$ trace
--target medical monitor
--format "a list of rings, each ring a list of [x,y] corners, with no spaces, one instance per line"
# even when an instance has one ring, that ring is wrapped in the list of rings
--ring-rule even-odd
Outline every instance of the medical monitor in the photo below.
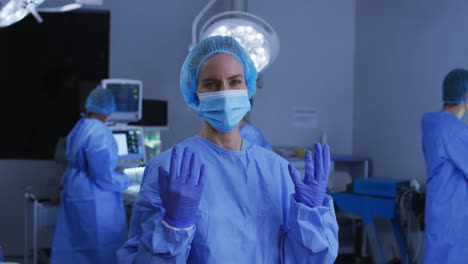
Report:
[[[102,87],[111,90],[115,97],[116,111],[109,116],[108,120],[109,122],[122,123],[134,122],[140,120],[142,115],[142,82],[137,80],[123,79],[106,79],[101,82]]]
[[[131,167],[144,165],[146,160],[145,157],[145,152],[143,138],[143,132],[141,128],[133,127],[129,127],[124,129],[120,128],[112,131],[115,140],[116,140],[118,148],[119,164],[120,167]]]

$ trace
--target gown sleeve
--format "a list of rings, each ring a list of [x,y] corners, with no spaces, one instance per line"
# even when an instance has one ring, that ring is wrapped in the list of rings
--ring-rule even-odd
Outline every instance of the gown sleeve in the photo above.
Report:
[[[138,197],[134,205],[130,226],[129,240],[117,251],[118,263],[186,263],[190,250],[190,246],[195,233],[195,226],[187,229],[180,229],[172,228],[164,224],[162,220],[165,211],[162,205],[161,199],[158,190],[158,167],[160,162],[153,160],[145,169],[143,181]]]
[[[280,239],[279,243],[281,263],[318,263],[323,264],[334,263],[338,253],[338,224],[336,218],[334,207],[333,200],[329,195],[325,195],[322,206],[311,207],[296,201],[294,197],[294,185],[286,168],[283,168],[281,190],[281,197],[283,206],[284,222],[280,235]]]
[[[446,139],[446,149],[448,157],[453,163],[456,168],[460,170],[463,174],[466,180],[468,181],[468,127],[465,126],[461,131],[456,131],[453,135]]]
[[[331,197],[326,194],[323,205],[312,208],[301,203],[296,202],[292,194],[290,198],[289,214],[287,222],[287,228],[282,230],[283,236],[281,237],[283,246],[280,255],[282,259],[282,263],[318,263],[325,264],[334,262],[337,256],[338,250],[338,226],[333,205],[333,201]]]
[[[101,130],[91,136],[85,149],[86,158],[88,165],[89,177],[102,189],[110,191],[121,191],[127,189],[131,182],[128,176],[125,174],[116,170],[118,155],[117,151],[113,151],[111,144],[115,144],[115,140],[110,133],[106,133],[102,128]]]

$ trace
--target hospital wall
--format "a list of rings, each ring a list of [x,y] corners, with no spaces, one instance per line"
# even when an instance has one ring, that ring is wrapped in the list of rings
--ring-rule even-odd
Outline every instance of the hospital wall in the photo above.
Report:
[[[381,177],[408,179],[415,178],[424,183],[426,176],[424,161],[422,152],[420,123],[422,114],[429,111],[438,111],[441,107],[441,83],[447,72],[456,67],[468,67],[467,49],[468,45],[468,16],[468,2],[460,0],[439,1],[441,0],[391,1],[359,0],[356,6],[356,48],[354,96],[353,153],[371,157],[373,162],[373,176]]]
[[[254,102],[251,118],[252,122],[262,130],[268,140],[274,145],[303,145],[312,146],[314,142],[314,127],[325,129],[332,153],[337,154],[352,154],[352,135],[354,60],[355,1],[291,1],[287,4],[283,1],[265,1],[249,1],[249,10],[270,22],[277,31],[280,38],[281,46],[278,58],[271,67],[263,75],[263,86],[254,97]],[[293,113],[296,107],[312,108],[318,113],[315,119],[308,122],[298,122]]]

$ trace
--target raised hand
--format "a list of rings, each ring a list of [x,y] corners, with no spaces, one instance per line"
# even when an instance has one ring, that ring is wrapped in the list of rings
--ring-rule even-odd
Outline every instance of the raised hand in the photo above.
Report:
[[[312,158],[312,152],[308,150],[305,157],[305,175],[304,180],[302,180],[299,173],[292,164],[289,164],[288,169],[295,186],[295,197],[296,201],[307,205],[311,207],[322,206],[329,178],[331,160],[330,157],[330,153],[328,145],[324,145],[323,149],[320,143],[316,143],[314,146],[314,155]]]
[[[196,154],[187,147],[183,150],[182,158],[180,155],[180,150],[176,145],[172,151],[170,166],[170,172],[165,171],[163,167],[159,166],[159,191],[163,206],[166,212],[163,218],[169,225],[178,228],[184,228],[192,226],[194,223],[196,213],[198,209],[205,182],[205,169],[204,164],[200,165],[200,161]],[[178,165],[181,158],[181,165],[179,170]]]

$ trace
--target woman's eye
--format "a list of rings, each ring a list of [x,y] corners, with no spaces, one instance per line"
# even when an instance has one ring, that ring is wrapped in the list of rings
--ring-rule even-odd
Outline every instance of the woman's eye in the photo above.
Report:
[[[208,82],[203,85],[207,88],[216,88],[217,87],[216,83],[212,82]]]
[[[231,83],[232,86],[236,86],[242,84],[242,81],[240,80],[232,80]]]

